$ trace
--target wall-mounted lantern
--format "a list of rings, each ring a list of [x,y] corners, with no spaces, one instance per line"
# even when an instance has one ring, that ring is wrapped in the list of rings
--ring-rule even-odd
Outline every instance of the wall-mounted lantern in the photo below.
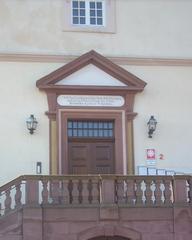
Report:
[[[35,117],[33,116],[35,115],[30,115],[30,116],[27,120],[26,122],[27,126],[28,131],[29,129],[30,134],[33,134],[37,127],[38,122],[37,121]]]
[[[152,138],[152,135],[153,133],[156,129],[157,122],[155,118],[153,117],[155,116],[151,116],[147,124],[148,126],[148,137],[151,138]]]

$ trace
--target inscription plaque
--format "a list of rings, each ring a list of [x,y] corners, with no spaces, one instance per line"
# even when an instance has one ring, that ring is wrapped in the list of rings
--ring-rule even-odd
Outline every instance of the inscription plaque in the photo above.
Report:
[[[81,107],[79,106],[90,107],[120,107],[124,105],[124,98],[121,96],[94,95],[61,95],[57,97],[57,103],[61,106],[74,106]]]

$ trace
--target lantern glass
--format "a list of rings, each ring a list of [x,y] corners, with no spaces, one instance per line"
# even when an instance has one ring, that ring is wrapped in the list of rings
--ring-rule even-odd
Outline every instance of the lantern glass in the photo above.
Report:
[[[152,138],[152,135],[153,133],[156,129],[157,122],[155,118],[153,117],[155,116],[151,116],[147,124],[148,124],[148,130],[149,138]]]
[[[26,123],[27,125],[27,129],[30,131],[30,134],[33,134],[34,130],[36,130],[38,122],[37,121],[35,117],[33,116],[35,115],[30,115],[31,116],[27,119]]]

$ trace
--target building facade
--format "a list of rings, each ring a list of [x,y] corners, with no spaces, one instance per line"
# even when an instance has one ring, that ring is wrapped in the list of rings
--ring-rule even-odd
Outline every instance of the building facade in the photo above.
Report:
[[[177,229],[182,225],[172,224],[178,221],[180,215],[190,219],[190,208],[186,205],[190,203],[190,175],[192,171],[192,162],[191,142],[192,130],[191,126],[192,48],[191,18],[192,2],[187,0],[158,0],[154,1],[148,0],[40,0],[36,1],[2,0],[0,4],[0,53],[1,93],[0,97],[1,115],[0,145],[1,175],[0,184],[4,186],[1,191],[7,196],[1,198],[3,215],[15,205],[20,207],[22,201],[26,203],[31,198],[36,202],[38,196],[18,192],[16,199],[12,204],[7,193],[7,183],[22,175],[47,175],[44,183],[42,178],[22,178],[22,183],[33,192],[44,189],[42,200],[47,204],[54,200],[53,193],[56,188],[52,186],[48,176],[85,175],[89,174],[104,175],[108,174],[125,176],[129,175],[173,175],[173,177],[165,176],[168,182],[156,183],[164,186],[156,196],[156,190],[150,190],[152,202],[156,202],[157,195],[164,204],[167,197],[171,201],[165,205],[171,211],[163,218],[159,212],[155,220],[162,219],[164,226],[169,220],[169,228],[164,239],[174,239],[172,225]],[[117,236],[129,239],[158,239],[157,232],[150,238],[149,232],[145,233],[127,223],[128,219],[119,207],[106,210],[91,209],[95,217],[92,221],[91,230],[96,232],[103,231],[102,236],[114,238]],[[128,180],[121,179],[121,194],[117,179],[106,180],[102,177],[99,196],[103,196],[103,202],[99,198],[99,206],[106,201],[107,205],[120,203],[118,197],[126,199],[125,193]],[[141,183],[134,182],[132,191],[128,192],[133,204],[137,196],[143,202],[147,201],[144,196],[148,182],[139,178]],[[66,229],[66,239],[90,239],[99,235],[87,233],[83,224],[79,234],[69,230],[71,222]],[[31,135],[26,126],[26,119],[33,114],[38,122],[36,130]],[[151,116],[155,117],[158,124],[150,139],[148,135],[148,122]],[[181,203],[185,205],[184,213],[173,211],[174,199],[181,208]],[[105,184],[110,186],[116,192],[108,200]],[[143,208],[137,211],[144,211],[143,229],[147,221],[152,221]],[[80,196],[90,196],[89,201],[92,193],[81,193],[81,183],[76,190]],[[67,177],[70,203],[75,190],[69,187],[70,181]],[[30,181],[42,181],[38,190]],[[46,217],[40,220],[44,223],[49,221],[49,208]],[[17,212],[15,216],[25,219],[27,215]],[[132,218],[132,225],[137,226],[139,218]],[[42,239],[53,239],[54,231]],[[184,185],[187,195],[181,191],[181,200],[178,195]],[[190,239],[188,235],[181,235],[177,239]],[[156,180],[150,179],[149,189],[154,185]],[[142,192],[138,193],[138,188],[135,184],[141,184]],[[187,232],[191,220],[185,220]],[[166,183],[172,187],[166,192]],[[5,226],[8,221],[2,216]],[[57,239],[62,239],[62,230]],[[28,200],[24,201],[20,195],[24,198],[28,195]],[[18,233],[18,239],[25,234]],[[88,220],[79,218],[79,222]],[[143,189],[142,180],[146,184]],[[96,226],[97,219],[101,222]],[[132,211],[132,207],[125,210]]]

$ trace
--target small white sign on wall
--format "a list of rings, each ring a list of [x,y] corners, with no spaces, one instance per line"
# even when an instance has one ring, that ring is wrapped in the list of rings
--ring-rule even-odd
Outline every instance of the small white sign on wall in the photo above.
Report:
[[[117,96],[93,95],[59,95],[57,99],[57,103],[61,106],[71,106],[82,107],[80,106],[89,107],[119,107],[123,106],[125,101],[123,97],[121,96]]]

